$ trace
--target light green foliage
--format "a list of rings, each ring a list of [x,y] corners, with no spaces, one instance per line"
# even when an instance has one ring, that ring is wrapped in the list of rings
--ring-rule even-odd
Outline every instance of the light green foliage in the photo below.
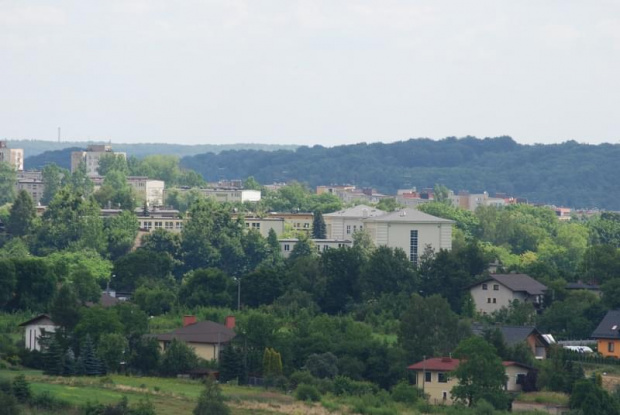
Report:
[[[291,212],[316,212],[327,213],[336,211],[342,208],[342,202],[336,195],[325,193],[317,195],[312,192],[304,185],[298,182],[293,181],[273,192],[265,192],[261,204],[264,211]]]
[[[295,391],[295,395],[296,399],[303,401],[316,402],[320,401],[321,395],[319,391],[315,386],[311,385],[304,384],[300,384]]]
[[[132,297],[132,301],[140,307],[146,313],[151,316],[155,316],[164,314],[170,311],[176,302],[176,297],[175,292],[161,285],[157,285],[150,287],[146,285],[143,285],[137,288]]]
[[[463,230],[466,236],[470,237],[478,234],[480,225],[478,217],[471,212],[465,210],[445,203],[437,202],[424,203],[418,207],[419,210],[428,214],[439,217],[456,221],[456,225],[459,229]]]
[[[590,229],[590,235],[592,245],[601,244],[606,244],[620,249],[620,214],[613,212],[602,212],[599,216],[592,219],[588,222],[588,226]]]
[[[392,388],[391,393],[392,398],[395,402],[399,402],[411,405],[415,403],[419,399],[419,394],[416,388],[412,385],[405,381],[401,381],[396,385]]]
[[[508,401],[503,389],[507,380],[502,362],[494,348],[481,337],[474,336],[462,341],[454,352],[454,356],[462,360],[453,375],[458,379],[458,385],[452,388],[451,393],[457,400],[469,406],[474,406],[479,400],[484,399],[490,402],[498,409],[507,409]]]
[[[275,350],[271,348],[265,348],[263,356],[263,375],[272,377],[282,375],[282,359],[280,354]]]
[[[15,195],[16,172],[14,168],[8,163],[4,162],[0,162],[0,206],[4,204],[13,202]]]
[[[119,154],[110,153],[102,155],[99,159],[99,162],[97,171],[100,176],[106,177],[108,173],[114,170],[126,175],[129,174],[129,168],[128,163],[125,157]]]
[[[137,204],[137,200],[132,188],[127,181],[126,175],[122,172],[118,170],[111,170],[106,174],[103,184],[99,190],[95,192],[94,197],[102,208],[113,208],[133,211]]]
[[[16,258],[14,259],[28,257],[30,254],[28,247],[25,241],[21,238],[13,238],[6,242],[0,249],[0,258]]]
[[[243,183],[243,187],[244,189],[255,190],[261,190],[262,187],[258,181],[252,176],[249,176]]]
[[[440,184],[436,184],[433,189],[433,193],[434,199],[436,202],[445,204],[450,205],[451,203],[449,197],[449,189],[445,186]]]
[[[386,212],[392,212],[404,207],[403,205],[398,203],[395,198],[383,198],[377,203],[376,208],[380,210],[382,210]]]
[[[92,180],[88,177],[85,163],[81,162],[77,169],[72,173],[70,178],[68,179],[68,183],[72,192],[74,192],[81,196],[87,197],[91,195],[93,191],[94,187]]]
[[[74,277],[78,271],[87,271],[94,279],[97,284],[104,285],[109,280],[112,269],[112,263],[108,260],[104,259],[95,251],[88,249],[77,251],[63,251],[55,252],[47,256],[46,259],[55,272],[62,280],[73,281]]]
[[[70,332],[77,324],[80,318],[80,308],[77,295],[72,287],[68,284],[64,284],[59,290],[55,297],[50,309],[51,314],[54,316],[54,322]]]
[[[102,220],[100,216],[99,208],[93,199],[84,199],[79,193],[73,192],[69,188],[64,188],[52,200],[43,216],[42,225],[39,230],[37,243],[39,251],[44,252],[67,249],[80,250],[89,248],[101,253],[105,251],[106,243]]]

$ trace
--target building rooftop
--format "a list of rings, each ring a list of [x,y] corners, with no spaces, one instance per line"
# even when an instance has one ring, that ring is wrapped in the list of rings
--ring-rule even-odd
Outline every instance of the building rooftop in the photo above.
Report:
[[[395,212],[387,213],[383,215],[366,219],[367,222],[381,222],[422,223],[454,224],[454,221],[433,216],[412,208],[406,208]]]
[[[436,358],[430,358],[419,362],[414,364],[407,367],[407,369],[412,370],[440,371],[448,372],[453,371],[457,368],[460,363],[460,359],[455,359],[448,357],[438,357]]]
[[[525,274],[490,274],[487,279],[471,285],[470,288],[491,281],[497,281],[511,290],[515,292],[525,292],[531,295],[542,295],[547,291],[547,287],[529,276]]]
[[[479,336],[483,335],[485,330],[492,330],[496,328],[499,329],[503,336],[506,345],[513,346],[524,341],[532,334],[539,336],[545,343],[549,343],[547,339],[533,326],[512,326],[508,325],[496,326],[487,326],[480,324],[472,324],[472,333]]]
[[[233,339],[236,335],[235,331],[221,324],[210,321],[203,321],[191,324],[168,333],[154,335],[154,337],[161,341],[170,341],[175,338],[184,342],[213,344],[226,343]]]
[[[367,218],[380,216],[386,214],[386,211],[381,210],[367,205],[358,205],[351,208],[341,210],[336,212],[325,214],[322,216],[332,218],[338,217],[349,218]]]
[[[592,334],[591,337],[597,339],[599,338],[604,339],[620,339],[620,310],[609,310]]]

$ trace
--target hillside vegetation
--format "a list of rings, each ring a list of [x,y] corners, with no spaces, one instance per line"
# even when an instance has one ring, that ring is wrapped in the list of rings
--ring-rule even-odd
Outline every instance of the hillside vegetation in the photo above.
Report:
[[[620,209],[620,194],[613,192],[616,178],[620,172],[620,145],[587,145],[571,141],[555,145],[520,145],[509,137],[485,138],[466,137],[459,139],[451,137],[438,141],[427,139],[415,139],[387,144],[381,143],[347,145],[330,148],[319,146],[299,148],[295,151],[275,151],[245,150],[213,152],[182,158],[182,166],[197,171],[208,180],[254,176],[261,183],[297,180],[313,186],[322,184],[349,183],[364,187],[375,187],[382,191],[392,193],[397,189],[415,186],[419,188],[432,187],[437,182],[457,191],[463,189],[473,192],[500,192],[527,198],[533,202],[550,203],[572,207],[595,207],[607,209]]]

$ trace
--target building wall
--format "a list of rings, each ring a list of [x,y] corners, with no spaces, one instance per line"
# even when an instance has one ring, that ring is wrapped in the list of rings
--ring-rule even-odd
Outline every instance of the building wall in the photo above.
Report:
[[[448,373],[446,372],[440,372],[427,370],[426,372],[420,371],[415,371],[415,387],[424,391],[424,393],[428,395],[428,399],[431,404],[443,404],[450,405],[454,403],[450,392],[452,388],[458,384],[457,379],[448,377],[448,379],[446,383],[439,382],[439,373]],[[425,380],[425,373],[430,373],[430,382]]]
[[[452,246],[452,224],[412,223],[406,223],[366,222],[365,225],[376,246],[384,245],[393,248],[398,248],[402,249],[409,259],[411,252],[411,230],[418,230],[418,247],[417,252],[418,260],[424,252],[426,246],[429,245],[437,252],[441,249],[451,250]]]
[[[263,237],[267,238],[271,229],[273,229],[277,236],[280,237],[284,232],[284,219],[259,218],[243,218],[247,229],[254,229],[260,232]]]
[[[44,192],[45,186],[43,182],[41,181],[23,179],[17,181],[16,186],[17,191],[25,190],[32,198],[35,205],[39,204]]]
[[[313,239],[312,241],[315,250],[319,253],[325,252],[330,249],[336,249],[344,247],[352,247],[354,243],[350,240],[327,240]],[[279,240],[281,251],[281,253],[284,258],[288,258],[293,250],[298,241],[297,239],[283,239]]]
[[[25,348],[29,350],[34,350],[41,351],[41,346],[39,342],[39,338],[43,332],[50,333],[55,332],[56,326],[50,323],[52,322],[43,322],[43,324],[34,324],[25,326]]]
[[[207,360],[218,360],[220,353],[221,345],[216,344],[200,343],[196,343],[188,342],[187,345],[193,348],[195,352],[198,357]],[[164,350],[165,352],[167,345],[171,342],[167,341],[159,341],[160,350],[163,354]]]
[[[327,239],[351,239],[354,232],[364,229],[364,223],[362,218],[357,218],[335,217],[324,216],[326,227]]]
[[[597,348],[599,353],[604,357],[611,357],[620,358],[620,340],[608,339],[597,339]],[[610,343],[613,350],[610,351]]]
[[[17,171],[22,171],[23,169],[24,154],[23,149],[11,149],[3,146],[0,150],[0,162],[4,162],[9,164],[13,166]]]
[[[179,218],[148,217],[142,217],[138,216],[138,220],[139,228],[145,230],[151,231],[157,229],[162,229],[177,233],[181,232],[183,228],[184,220]]]
[[[139,200],[146,201],[149,206],[164,206],[164,200],[165,182],[160,180],[151,180],[145,177],[135,178],[129,177],[127,181],[129,185],[133,188]]]
[[[84,162],[86,167],[86,172],[89,177],[99,176],[98,169],[100,156],[111,154],[125,158],[126,158],[126,153],[122,152],[115,152],[111,150],[111,147],[103,145],[92,145],[88,147],[87,151],[80,151],[72,152],[71,157],[71,173],[75,172],[78,168],[81,162]]]
[[[231,203],[244,202],[257,202],[261,200],[261,193],[259,190],[221,189],[200,189],[201,193],[202,193],[207,197],[213,198],[217,201],[222,203],[227,202]]]
[[[510,392],[517,392],[522,390],[522,386],[517,384],[517,379],[518,375],[527,375],[527,369],[519,366],[514,365],[505,367],[506,375],[507,375],[506,390]]]
[[[307,234],[311,233],[313,225],[313,213],[271,213],[268,218],[280,218],[284,219],[285,224],[289,225],[296,231],[301,231]]]
[[[488,282],[476,285],[470,289],[470,293],[475,304],[477,312],[484,314],[490,314],[501,309],[503,307],[508,308],[511,302],[516,299],[523,301],[523,296],[518,293],[513,293],[510,289],[496,281],[488,281]],[[482,289],[486,285],[487,289]],[[494,289],[495,285],[498,289]]]

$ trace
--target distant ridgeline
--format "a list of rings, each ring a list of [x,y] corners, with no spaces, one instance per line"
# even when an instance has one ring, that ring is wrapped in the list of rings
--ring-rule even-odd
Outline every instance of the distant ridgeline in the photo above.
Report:
[[[293,150],[299,146],[292,145],[244,144],[218,145],[205,144],[201,145],[194,145],[151,143],[131,144],[112,143],[114,150],[120,152],[126,152],[128,156],[133,156],[140,158],[155,154],[171,155],[182,157],[207,152],[218,153],[222,151],[246,149],[273,151],[282,149]],[[71,152],[84,149],[90,144],[108,144],[101,142],[59,142],[36,140],[9,140],[12,147],[24,149],[26,169],[41,169],[45,164],[54,163],[68,169],[70,165]]]
[[[580,144],[574,141],[550,145],[521,145],[509,137],[479,139],[474,137],[456,138],[452,137],[437,141],[426,139],[415,139],[387,144],[382,143],[346,145],[329,148],[319,146],[298,148],[294,151],[279,151],[242,150],[208,153],[184,157],[180,165],[197,171],[210,181],[253,176],[261,183],[284,182],[294,179],[312,186],[322,184],[354,184],[360,187],[374,187],[386,193],[393,193],[400,188],[422,188],[442,184],[456,191],[463,189],[472,192],[487,191],[491,194],[498,192],[527,198],[532,202],[541,202],[571,207],[595,207],[611,210],[620,210],[620,194],[617,183],[620,176],[620,145],[603,144],[599,145]]]

